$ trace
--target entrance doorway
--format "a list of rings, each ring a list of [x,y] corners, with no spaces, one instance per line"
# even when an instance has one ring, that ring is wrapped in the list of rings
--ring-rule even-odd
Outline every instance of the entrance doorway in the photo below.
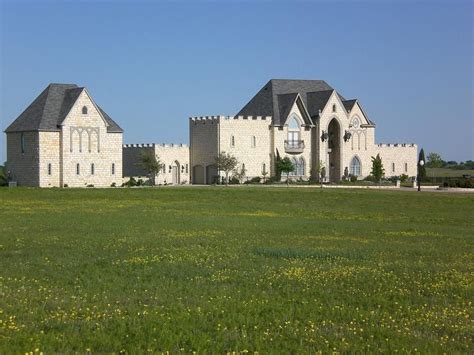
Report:
[[[333,118],[330,123],[328,127],[328,144],[329,166],[329,182],[338,182],[341,177],[341,129],[339,123],[336,118]]]

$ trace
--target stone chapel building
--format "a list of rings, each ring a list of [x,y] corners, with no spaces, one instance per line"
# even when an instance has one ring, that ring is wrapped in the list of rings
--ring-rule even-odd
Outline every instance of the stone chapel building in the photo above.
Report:
[[[326,181],[338,182],[346,172],[361,179],[370,174],[372,164],[371,157],[380,154],[385,170],[385,176],[398,176],[402,174],[415,177],[417,169],[417,144],[375,144],[375,124],[367,115],[357,99],[346,99],[323,80],[278,80],[272,79],[238,112],[237,116],[221,116],[191,117],[189,122],[190,138],[190,146],[191,182],[197,184],[212,184],[222,175],[216,170],[215,159],[219,152],[225,151],[235,156],[240,162],[240,169],[244,169],[247,178],[258,177],[267,172],[267,177],[275,175],[276,157],[289,157],[296,169],[289,175],[293,179],[307,179],[316,174],[316,168],[320,162],[326,171]]]
[[[122,184],[122,141],[123,131],[101,107],[96,104],[86,88],[71,84],[50,84],[5,131],[7,138],[7,170],[12,180],[23,186],[56,187],[84,187],[90,185],[101,187]]]

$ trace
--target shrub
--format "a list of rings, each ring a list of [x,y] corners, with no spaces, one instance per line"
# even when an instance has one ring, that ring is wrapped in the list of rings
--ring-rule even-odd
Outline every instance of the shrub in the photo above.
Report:
[[[356,182],[358,179],[356,175],[351,175],[349,176],[350,178],[351,183],[352,182]]]
[[[233,176],[229,179],[229,184],[240,184],[240,180],[237,177]]]
[[[365,180],[363,181],[375,182],[376,180],[374,176],[370,175],[369,175],[363,179]]]
[[[121,186],[130,187],[137,186],[137,182],[132,176],[127,182],[123,183],[123,185]]]
[[[409,176],[405,174],[401,174],[399,178],[401,182],[405,182],[408,181],[409,177]]]
[[[93,184],[89,184],[85,187],[92,188],[95,186]]]
[[[116,187],[116,183],[114,182],[109,186],[112,187]]]

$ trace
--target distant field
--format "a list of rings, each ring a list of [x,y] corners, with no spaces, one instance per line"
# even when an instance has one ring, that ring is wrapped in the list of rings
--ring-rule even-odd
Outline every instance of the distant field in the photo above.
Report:
[[[249,188],[205,188],[100,189],[0,189],[0,353],[115,351],[140,352],[149,351],[191,352],[258,351],[262,353],[305,353],[359,350],[365,352],[468,352],[473,350],[474,248],[474,197],[463,194],[325,189]]]
[[[426,168],[427,176],[428,177],[462,177],[462,176],[467,174],[468,175],[474,176],[474,170],[458,170],[443,168]]]

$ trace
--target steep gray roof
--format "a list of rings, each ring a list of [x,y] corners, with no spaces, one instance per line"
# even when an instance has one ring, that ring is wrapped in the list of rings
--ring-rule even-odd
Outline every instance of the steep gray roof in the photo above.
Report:
[[[39,131],[60,131],[59,127],[69,112],[84,88],[73,84],[57,84],[53,83],[48,86],[20,115],[4,132]],[[99,106],[99,109],[108,124],[107,132],[124,132]]]
[[[348,100],[342,101],[342,102],[347,111],[350,112],[357,101],[357,99],[350,99],[352,100]]]
[[[322,80],[298,80],[272,79],[241,109],[238,115],[250,115],[273,116],[273,125],[283,125],[286,118],[282,112],[280,112],[280,108],[286,109],[286,104],[279,104],[279,97],[283,100],[288,100],[287,94],[299,94],[306,108],[308,109],[307,94],[311,92],[315,92],[332,90],[334,89]],[[311,117],[314,116],[312,112],[308,110]]]
[[[322,111],[326,105],[329,99],[334,91],[333,89],[329,90],[315,92],[311,92],[307,93],[307,107],[309,114],[310,112],[311,117],[315,117],[319,116],[319,111],[321,110]]]

